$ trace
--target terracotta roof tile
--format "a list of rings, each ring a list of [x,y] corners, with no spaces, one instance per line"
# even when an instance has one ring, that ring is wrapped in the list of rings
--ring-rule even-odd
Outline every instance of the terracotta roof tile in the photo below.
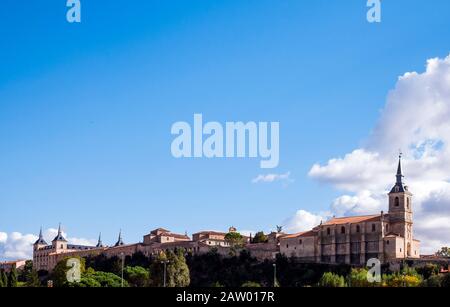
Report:
[[[357,216],[349,217],[333,218],[330,220],[324,223],[323,225],[336,225],[352,223],[357,223],[373,221],[377,221],[380,219],[381,215],[370,215],[366,216]]]
[[[281,239],[285,239],[301,237],[313,236],[314,234],[315,233],[311,230],[307,231],[306,231],[293,234],[282,236]]]

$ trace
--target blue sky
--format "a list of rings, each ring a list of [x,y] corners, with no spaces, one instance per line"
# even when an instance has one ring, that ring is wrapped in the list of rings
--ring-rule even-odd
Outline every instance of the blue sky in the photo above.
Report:
[[[448,15],[450,4],[447,0],[421,1],[383,1],[382,21],[379,25],[366,22],[366,0],[329,1],[325,0],[306,1],[244,0],[202,1],[170,0],[100,1],[82,0],[82,24],[67,24],[65,1],[29,1],[3,0],[0,13],[0,231],[9,232],[36,233],[41,225],[45,228],[54,227],[60,222],[73,237],[95,238],[101,230],[106,244],[115,241],[119,228],[123,229],[125,242],[137,242],[149,230],[160,226],[179,232],[208,229],[225,230],[231,225],[247,230],[272,229],[300,209],[316,212],[327,210],[339,191],[308,178],[308,173],[314,163],[324,163],[331,157],[338,157],[363,144],[378,118],[389,90],[394,87],[398,76],[408,71],[422,71],[427,58],[448,56],[450,31]],[[175,160],[170,153],[171,140],[170,127],[176,121],[192,121],[193,113],[202,113],[205,121],[280,121],[280,165],[276,170],[264,171],[259,168],[259,160]],[[291,173],[292,183],[252,184],[252,178],[270,172]]]

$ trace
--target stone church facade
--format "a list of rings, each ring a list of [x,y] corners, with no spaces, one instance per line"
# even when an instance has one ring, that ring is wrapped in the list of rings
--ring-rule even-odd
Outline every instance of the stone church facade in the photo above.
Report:
[[[312,230],[291,235],[287,235],[280,238],[280,252],[289,257],[294,257],[304,262],[342,263],[360,265],[365,265],[368,259],[376,258],[383,262],[401,259],[415,259],[420,258],[420,242],[413,237],[413,225],[412,194],[403,182],[403,177],[400,156],[396,177],[396,182],[388,195],[389,209],[387,213],[382,212],[377,215],[359,216],[335,218],[319,225]]]

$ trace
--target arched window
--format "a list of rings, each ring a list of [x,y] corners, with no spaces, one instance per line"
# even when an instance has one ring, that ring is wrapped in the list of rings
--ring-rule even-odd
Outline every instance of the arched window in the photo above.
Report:
[[[330,232],[330,228],[327,228],[327,235],[330,235],[331,231]]]
[[[395,206],[398,207],[399,207],[400,203],[399,197],[396,197],[395,200]]]
[[[356,227],[356,232],[359,233],[360,233],[360,227],[358,224]]]
[[[346,231],[344,226],[342,226],[341,229],[341,234],[345,234],[345,230]]]
[[[299,242],[300,246],[302,243],[302,239],[300,239]]]
[[[372,232],[375,232],[376,230],[376,225],[374,224],[372,224]]]

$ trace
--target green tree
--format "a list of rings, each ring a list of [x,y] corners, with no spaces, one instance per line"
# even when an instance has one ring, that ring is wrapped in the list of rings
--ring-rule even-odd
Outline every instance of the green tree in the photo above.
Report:
[[[16,266],[13,266],[9,274],[8,283],[8,287],[17,287],[18,285],[18,276],[17,271],[15,267]]]
[[[93,273],[87,274],[83,277],[88,280],[94,280],[101,285],[99,286],[101,287],[121,287],[122,285],[122,278],[112,273],[104,272],[95,272]],[[125,279],[124,283],[124,287],[128,287],[129,286],[127,281]]]
[[[128,282],[131,286],[138,287],[145,287],[149,285],[150,281],[150,272],[146,269],[142,267],[138,266],[134,266],[136,267],[126,267],[124,270],[124,277]]]
[[[225,239],[231,246],[236,247],[240,247],[243,243],[243,237],[240,233],[236,232],[230,232],[225,235]]]
[[[168,279],[167,286],[172,287],[188,287],[190,283],[190,273],[189,268],[186,263],[186,260],[184,254],[184,250],[180,249],[175,253],[169,252],[168,256],[169,264],[167,268],[167,275]]]
[[[76,283],[72,283],[68,284],[69,287],[82,288],[98,288],[102,287],[101,283],[98,281],[92,276],[85,276],[81,278],[80,282]]]
[[[443,276],[441,275],[435,274],[437,275],[432,275],[428,278],[424,284],[424,286],[429,287],[440,287],[442,286]]]
[[[1,271],[0,280],[1,278],[1,283],[2,287],[8,287],[8,276],[5,271],[5,270],[2,269]]]
[[[266,243],[268,240],[268,236],[264,234],[265,233],[261,231],[256,233],[252,240],[252,243]]]
[[[167,253],[161,252],[158,256],[153,262],[150,268],[150,274],[152,277],[152,281],[151,285],[155,287],[162,287],[164,284],[164,263],[166,266],[166,286],[171,287],[185,287],[189,286],[190,282],[190,273],[189,268],[186,263],[183,249],[179,249],[176,253],[169,251]]]
[[[367,277],[368,271],[365,269],[352,269],[349,275],[348,276],[348,285],[352,287],[370,287],[374,285],[368,281]]]
[[[51,280],[53,280],[53,283],[54,287],[63,287],[68,285],[67,276],[67,272],[72,268],[67,266],[67,263],[69,259],[77,258],[80,262],[80,274],[82,275],[85,271],[85,261],[83,258],[79,257],[66,257],[57,263],[51,275]]]
[[[164,265],[165,262],[167,266],[167,264],[168,258],[165,252],[160,252],[157,256],[152,263],[150,267],[150,275],[152,276],[151,285],[151,286],[156,287],[163,287]]]
[[[441,250],[436,253],[436,255],[441,257],[450,258],[450,247],[442,247]]]
[[[33,263],[31,260],[27,260],[23,268],[20,272],[18,276],[18,281],[22,282],[26,282],[27,280],[27,276],[32,272],[33,268]]]
[[[238,254],[238,250],[242,248],[244,242],[244,238],[243,237],[240,233],[236,232],[230,232],[225,235],[225,240],[230,246],[230,256],[235,256]]]
[[[1,288],[5,287],[2,275],[3,275],[3,270],[0,270],[0,288]]]
[[[417,268],[416,270],[418,274],[422,275],[424,279],[428,279],[429,278],[433,275],[439,274],[439,266],[435,264],[429,263],[428,263],[421,267]]]
[[[243,283],[241,287],[246,288],[256,288],[261,287],[261,284],[260,284],[256,282],[248,281],[244,283]]]
[[[32,269],[33,270],[29,271],[26,277],[26,286],[29,287],[40,287],[41,285],[38,274],[36,270]]]
[[[87,268],[83,273],[79,282],[74,282],[70,283],[68,282],[63,286],[72,287],[98,287],[115,288],[122,287],[122,278],[113,273],[98,271],[96,271],[92,268]],[[124,288],[129,286],[128,282],[124,279],[123,284]]]
[[[448,273],[444,275],[441,282],[441,286],[446,288],[450,288],[450,273]]]
[[[325,272],[319,282],[319,286],[322,287],[332,287],[330,288],[339,287],[344,287],[346,286],[344,277],[338,275],[330,272]]]

